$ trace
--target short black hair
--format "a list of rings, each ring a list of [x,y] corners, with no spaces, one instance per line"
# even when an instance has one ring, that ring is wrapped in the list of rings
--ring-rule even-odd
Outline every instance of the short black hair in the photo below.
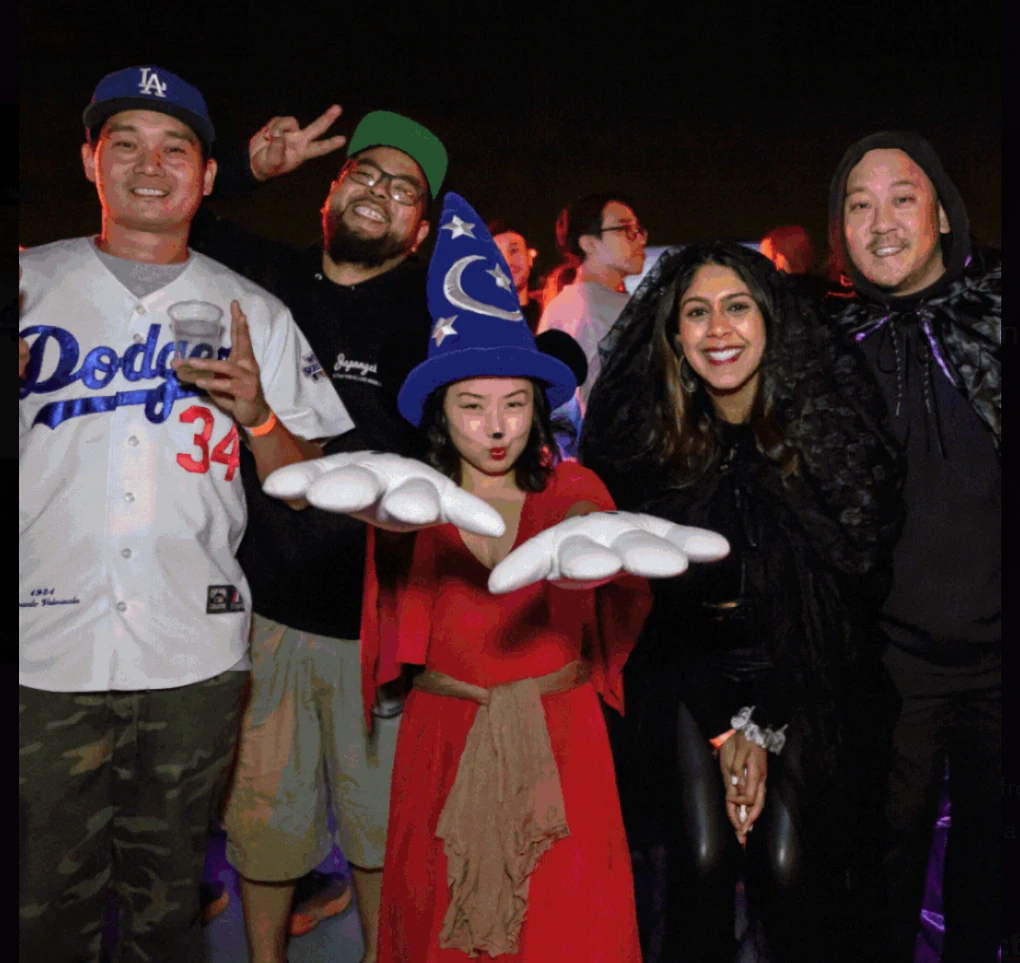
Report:
[[[493,238],[504,233],[515,233],[527,240],[526,234],[522,231],[518,229],[518,226],[501,219],[497,219],[488,223],[487,228]]]
[[[557,246],[561,255],[566,259],[584,260],[586,255],[579,243],[581,237],[587,235],[596,235],[601,237],[602,220],[605,207],[612,202],[622,203],[634,211],[635,206],[632,200],[625,194],[618,192],[601,192],[587,195],[578,199],[563,209],[558,217],[556,225]]]

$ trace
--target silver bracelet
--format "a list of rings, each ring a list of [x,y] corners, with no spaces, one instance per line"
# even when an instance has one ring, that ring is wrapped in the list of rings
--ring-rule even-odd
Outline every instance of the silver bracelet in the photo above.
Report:
[[[788,724],[777,730],[767,728],[763,729],[750,719],[756,706],[744,707],[731,719],[731,727],[735,730],[743,731],[745,738],[765,749],[778,755],[785,745],[786,738],[785,733]]]

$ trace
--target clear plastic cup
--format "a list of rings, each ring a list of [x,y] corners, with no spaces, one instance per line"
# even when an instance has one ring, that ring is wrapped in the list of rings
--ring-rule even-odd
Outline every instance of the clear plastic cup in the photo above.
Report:
[[[175,347],[175,357],[182,362],[174,371],[180,381],[194,381],[206,373],[188,365],[186,359],[195,353],[199,346],[208,346],[209,352],[198,352],[198,357],[218,358],[218,351],[223,339],[222,309],[216,305],[202,301],[185,301],[173,304],[168,308]]]

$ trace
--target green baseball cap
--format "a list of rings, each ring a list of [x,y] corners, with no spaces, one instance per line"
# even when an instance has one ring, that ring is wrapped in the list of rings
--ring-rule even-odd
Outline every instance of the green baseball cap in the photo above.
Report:
[[[348,156],[352,156],[365,149],[378,146],[392,147],[405,153],[416,161],[426,176],[432,196],[436,197],[444,179],[448,164],[448,156],[444,145],[432,132],[409,118],[387,111],[375,111],[366,115],[357,126],[348,144]]]

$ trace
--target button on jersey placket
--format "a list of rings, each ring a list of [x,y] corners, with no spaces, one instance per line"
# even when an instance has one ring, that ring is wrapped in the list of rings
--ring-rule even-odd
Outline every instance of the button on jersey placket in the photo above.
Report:
[[[158,447],[154,439],[143,434],[143,426],[138,423],[139,416],[144,420],[142,410],[135,405],[115,412],[113,430],[118,450],[114,455],[118,467],[111,466],[111,474],[119,468],[119,485],[112,485],[108,535],[111,587],[117,610],[129,618],[135,631],[143,634],[151,588],[147,560],[150,534],[155,527],[160,464],[153,450]]]
[[[146,635],[150,585],[146,534],[152,531],[158,509],[157,498],[161,466],[155,432],[162,426],[148,425],[142,404],[120,406],[112,413],[110,431],[109,505],[107,537],[112,607],[130,624],[133,634]],[[152,318],[143,303],[131,300],[125,324],[133,344],[144,345]],[[122,368],[111,387],[120,392],[155,386],[156,381],[127,381]],[[116,681],[117,667],[126,661],[111,651],[111,681]],[[114,639],[128,639],[124,632],[114,632]]]
[[[104,537],[104,564],[109,595],[109,604],[114,617],[111,630],[97,639],[94,656],[97,669],[106,676],[110,685],[117,683],[118,666],[124,662],[120,649],[128,637],[122,617],[128,612],[131,595],[124,585],[118,565],[119,540],[124,530],[132,524],[138,490],[139,468],[128,455],[134,449],[126,444],[123,428],[124,410],[119,407],[104,417],[107,451],[107,501]],[[133,344],[143,343],[145,339],[138,329],[139,320],[138,303],[128,296],[124,302],[123,331]],[[121,368],[110,381],[106,390],[113,393],[128,389],[121,360]],[[110,334],[106,343],[117,344],[117,339]],[[122,357],[124,349],[119,349]]]
[[[116,611],[123,617],[122,631],[114,634],[132,648],[131,634],[144,639],[148,634],[152,592],[151,535],[157,529],[160,484],[167,468],[161,455],[161,443],[169,444],[169,424],[149,424],[143,403],[119,407],[114,414],[111,432],[111,478],[118,471],[117,482],[111,485],[111,492],[121,490],[122,496],[116,498],[109,531],[111,586]],[[128,326],[133,344],[144,345],[148,338],[150,325],[156,320],[143,302],[132,302]],[[110,663],[112,684],[131,685],[130,679],[120,679],[120,666],[134,663],[135,657],[122,658],[124,653],[113,652]],[[118,390],[128,391],[158,387],[161,379],[129,380],[121,369]],[[169,338],[168,322],[163,322],[155,357]]]

